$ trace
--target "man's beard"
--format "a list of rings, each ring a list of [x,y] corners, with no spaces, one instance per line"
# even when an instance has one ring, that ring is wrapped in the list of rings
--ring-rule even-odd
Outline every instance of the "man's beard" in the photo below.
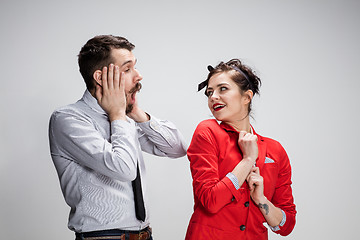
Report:
[[[128,94],[131,95],[135,93],[135,92],[139,92],[142,87],[141,83],[138,82],[129,92]],[[128,114],[133,110],[134,104],[130,103],[132,104],[127,104],[126,110],[126,114]]]

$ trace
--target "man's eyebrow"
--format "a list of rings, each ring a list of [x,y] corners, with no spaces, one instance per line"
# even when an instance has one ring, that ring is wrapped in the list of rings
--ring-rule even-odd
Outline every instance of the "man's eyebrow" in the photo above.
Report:
[[[129,60],[125,62],[121,65],[121,67],[125,65],[133,62],[132,60]],[[134,65],[137,63],[137,59],[135,59]]]

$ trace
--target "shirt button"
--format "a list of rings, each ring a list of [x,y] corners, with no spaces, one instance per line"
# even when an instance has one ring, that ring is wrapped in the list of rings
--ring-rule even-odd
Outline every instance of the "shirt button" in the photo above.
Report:
[[[243,231],[247,228],[246,227],[245,225],[241,225],[240,228],[241,231]]]
[[[157,123],[153,121],[151,121],[150,124],[150,126],[153,130],[158,131],[159,131],[159,127]]]
[[[247,207],[249,206],[249,202],[248,201],[244,203],[244,206]]]

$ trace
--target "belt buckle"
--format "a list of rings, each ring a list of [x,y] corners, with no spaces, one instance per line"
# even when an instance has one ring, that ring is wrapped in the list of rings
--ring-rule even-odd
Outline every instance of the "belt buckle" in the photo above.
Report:
[[[138,236],[138,240],[143,240],[143,238],[142,238],[144,234],[145,236],[146,231],[143,232],[139,232]]]
[[[148,239],[147,234],[148,236],[148,232],[145,230],[141,232],[139,232],[138,237],[139,235],[138,240],[144,240]]]

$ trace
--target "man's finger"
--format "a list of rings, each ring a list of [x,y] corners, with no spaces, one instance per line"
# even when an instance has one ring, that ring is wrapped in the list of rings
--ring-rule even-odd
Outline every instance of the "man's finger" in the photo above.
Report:
[[[113,89],[114,87],[113,81],[114,77],[114,65],[112,64],[109,65],[108,76],[108,87],[109,89]]]
[[[125,92],[125,81],[124,77],[125,73],[123,72],[121,72],[120,75],[120,82],[119,80],[120,91],[121,91]]]
[[[101,85],[100,87],[97,83],[95,87],[96,88],[95,93],[96,98],[100,103],[102,99],[102,90]]]
[[[107,67],[105,67],[107,66],[103,67],[102,74],[102,85],[104,90],[107,90],[108,89],[107,74]]]
[[[119,66],[115,66],[114,75],[114,87],[115,89],[119,88],[120,84],[120,73]]]

